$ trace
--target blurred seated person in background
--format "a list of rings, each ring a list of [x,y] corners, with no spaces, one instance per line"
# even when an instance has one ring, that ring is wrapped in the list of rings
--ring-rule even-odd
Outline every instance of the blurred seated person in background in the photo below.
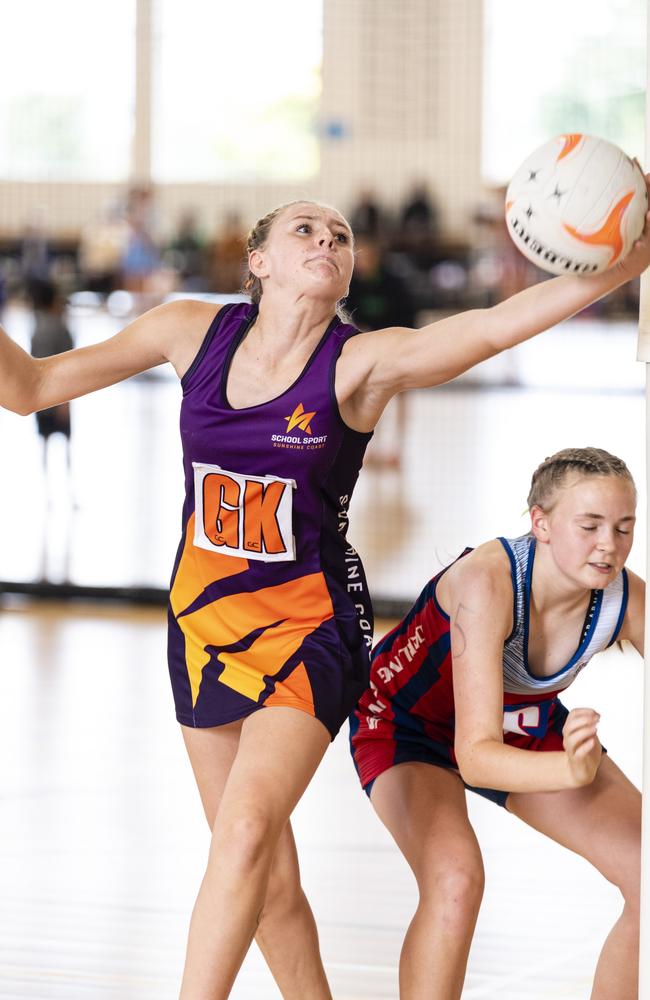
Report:
[[[36,358],[44,358],[71,350],[74,346],[72,338],[64,319],[64,304],[56,286],[52,281],[41,279],[33,279],[30,288],[30,299],[34,314],[34,326],[31,341],[31,355]],[[62,434],[66,440],[66,458],[68,470],[70,466],[70,404],[67,402],[36,412],[37,430],[43,441],[43,466],[47,470],[47,446],[50,436],[56,433]]]
[[[439,213],[435,198],[432,194],[428,185],[424,182],[416,182],[412,187],[403,204],[400,214],[400,224],[403,235],[412,237],[417,240],[430,239],[436,239],[439,233]]]
[[[230,209],[226,213],[216,235],[210,251],[209,277],[210,291],[218,293],[232,293],[241,291],[245,270],[244,266],[246,238],[246,230],[238,210]]]
[[[121,280],[121,266],[128,239],[129,231],[120,201],[115,200],[107,205],[99,218],[85,226],[80,236],[79,253],[79,265],[81,273],[81,284],[86,289],[106,296],[119,287]]]
[[[381,242],[374,234],[362,233],[357,236],[355,247],[355,265],[345,306],[353,324],[363,331],[375,330],[390,327],[413,327],[417,324],[414,305],[409,288],[404,278],[392,270]],[[395,425],[392,429],[386,420],[384,424],[394,442],[389,446],[385,430],[378,431],[367,452],[366,465],[380,467],[400,468],[406,416],[406,395],[401,393],[392,402],[395,414]]]
[[[33,285],[49,279],[51,263],[49,244],[42,224],[38,219],[34,218],[25,224],[21,241],[20,254],[20,268],[21,276],[27,296],[31,297]]]
[[[169,244],[166,255],[166,262],[177,272],[180,289],[188,291],[203,291],[206,287],[206,243],[198,225],[195,209],[187,208],[180,216],[176,233]]]
[[[152,210],[152,191],[147,188],[134,188],[128,194],[126,216],[128,227],[127,238],[121,261],[123,284],[126,289],[133,292],[145,292],[150,291],[152,280],[160,268],[161,261],[159,249],[153,235]]]
[[[542,276],[540,271],[519,252],[508,233],[505,218],[505,187],[499,186],[488,189],[485,197],[477,206],[472,217],[475,229],[472,245],[471,289],[474,305],[487,308],[513,295],[539,280]]]
[[[364,331],[396,326],[414,327],[415,323],[415,313],[411,295],[405,280],[391,268],[383,246],[379,239],[372,234],[360,233],[357,237],[355,247],[355,265],[345,306],[355,326]]]
[[[361,233],[377,237],[387,229],[386,211],[380,205],[378,197],[370,186],[365,186],[360,189],[357,199],[350,212],[350,222],[353,230],[357,235]]]

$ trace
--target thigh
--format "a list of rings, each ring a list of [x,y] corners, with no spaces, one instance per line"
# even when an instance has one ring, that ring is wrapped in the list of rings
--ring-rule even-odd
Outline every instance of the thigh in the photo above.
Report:
[[[225,785],[238,750],[242,724],[242,720],[225,725],[208,728],[194,728],[181,725],[181,730],[209,826],[213,827]]]
[[[625,879],[631,892],[638,889],[640,854],[641,796],[639,791],[608,756],[604,755],[596,777],[591,785],[579,789],[542,793],[510,793],[506,808],[530,826],[588,860],[610,881],[618,885]]]
[[[196,780],[207,820],[211,830],[214,825],[226,782],[238,750],[242,725],[242,720],[230,724],[211,728],[196,728],[180,726]],[[270,891],[278,891],[289,886],[299,886],[300,878],[297,850],[290,822],[287,822],[278,841],[271,874]]]
[[[423,762],[409,762],[395,765],[377,777],[371,790],[371,801],[380,818],[394,838],[418,880],[428,873],[453,866],[482,873],[482,861],[479,845],[468,817],[464,786],[456,772]]]
[[[296,709],[279,706],[260,710],[247,717],[242,724],[238,747],[224,787],[217,818],[218,825],[229,815],[246,813],[264,817],[278,836],[303,793],[330,743],[330,734],[322,723],[306,713]]]

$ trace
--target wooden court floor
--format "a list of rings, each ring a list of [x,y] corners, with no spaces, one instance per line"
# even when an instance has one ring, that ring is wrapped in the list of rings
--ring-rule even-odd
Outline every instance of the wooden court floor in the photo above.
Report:
[[[6,602],[0,613],[2,696],[0,704],[0,997],[45,1000],[173,1000],[177,995],[188,921],[207,851],[208,832],[175,720],[165,663],[165,626],[162,612],[90,606],[40,605]],[[470,813],[485,855],[487,886],[463,996],[469,1000],[586,1000],[598,949],[619,909],[617,893],[582,860],[549,843],[498,808],[470,795]],[[417,899],[411,874],[357,785],[344,731],[335,741],[294,816],[305,886],[319,925],[324,959],[336,1000],[380,1000],[397,997],[397,967],[400,944]],[[571,690],[570,704],[589,703],[603,710],[602,737],[613,757],[638,784],[640,779],[642,665],[636,653],[612,650],[593,661]],[[231,995],[237,1000],[277,1000],[279,993],[254,945]]]

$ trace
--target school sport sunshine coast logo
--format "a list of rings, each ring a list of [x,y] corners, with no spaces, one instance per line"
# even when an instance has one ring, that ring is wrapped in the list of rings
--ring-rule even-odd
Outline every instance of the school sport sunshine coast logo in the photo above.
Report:
[[[283,418],[288,422],[287,431],[288,434],[293,428],[298,427],[310,435],[313,433],[309,424],[310,420],[316,416],[316,411],[310,412],[305,411],[302,403],[299,403],[290,417]]]
[[[301,401],[296,407],[291,415],[284,418],[287,423],[287,427],[285,433],[271,435],[273,446],[298,450],[312,450],[323,448],[327,439],[327,435],[314,435],[311,424],[317,415],[317,411],[306,411]]]

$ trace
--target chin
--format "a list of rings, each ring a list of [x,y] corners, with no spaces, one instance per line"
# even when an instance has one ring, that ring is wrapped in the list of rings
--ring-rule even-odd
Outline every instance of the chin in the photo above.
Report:
[[[589,566],[587,569],[589,579],[593,581],[597,581],[597,585],[593,589],[599,589],[605,586],[615,578],[619,571],[617,567],[612,566],[607,570],[599,570]]]

